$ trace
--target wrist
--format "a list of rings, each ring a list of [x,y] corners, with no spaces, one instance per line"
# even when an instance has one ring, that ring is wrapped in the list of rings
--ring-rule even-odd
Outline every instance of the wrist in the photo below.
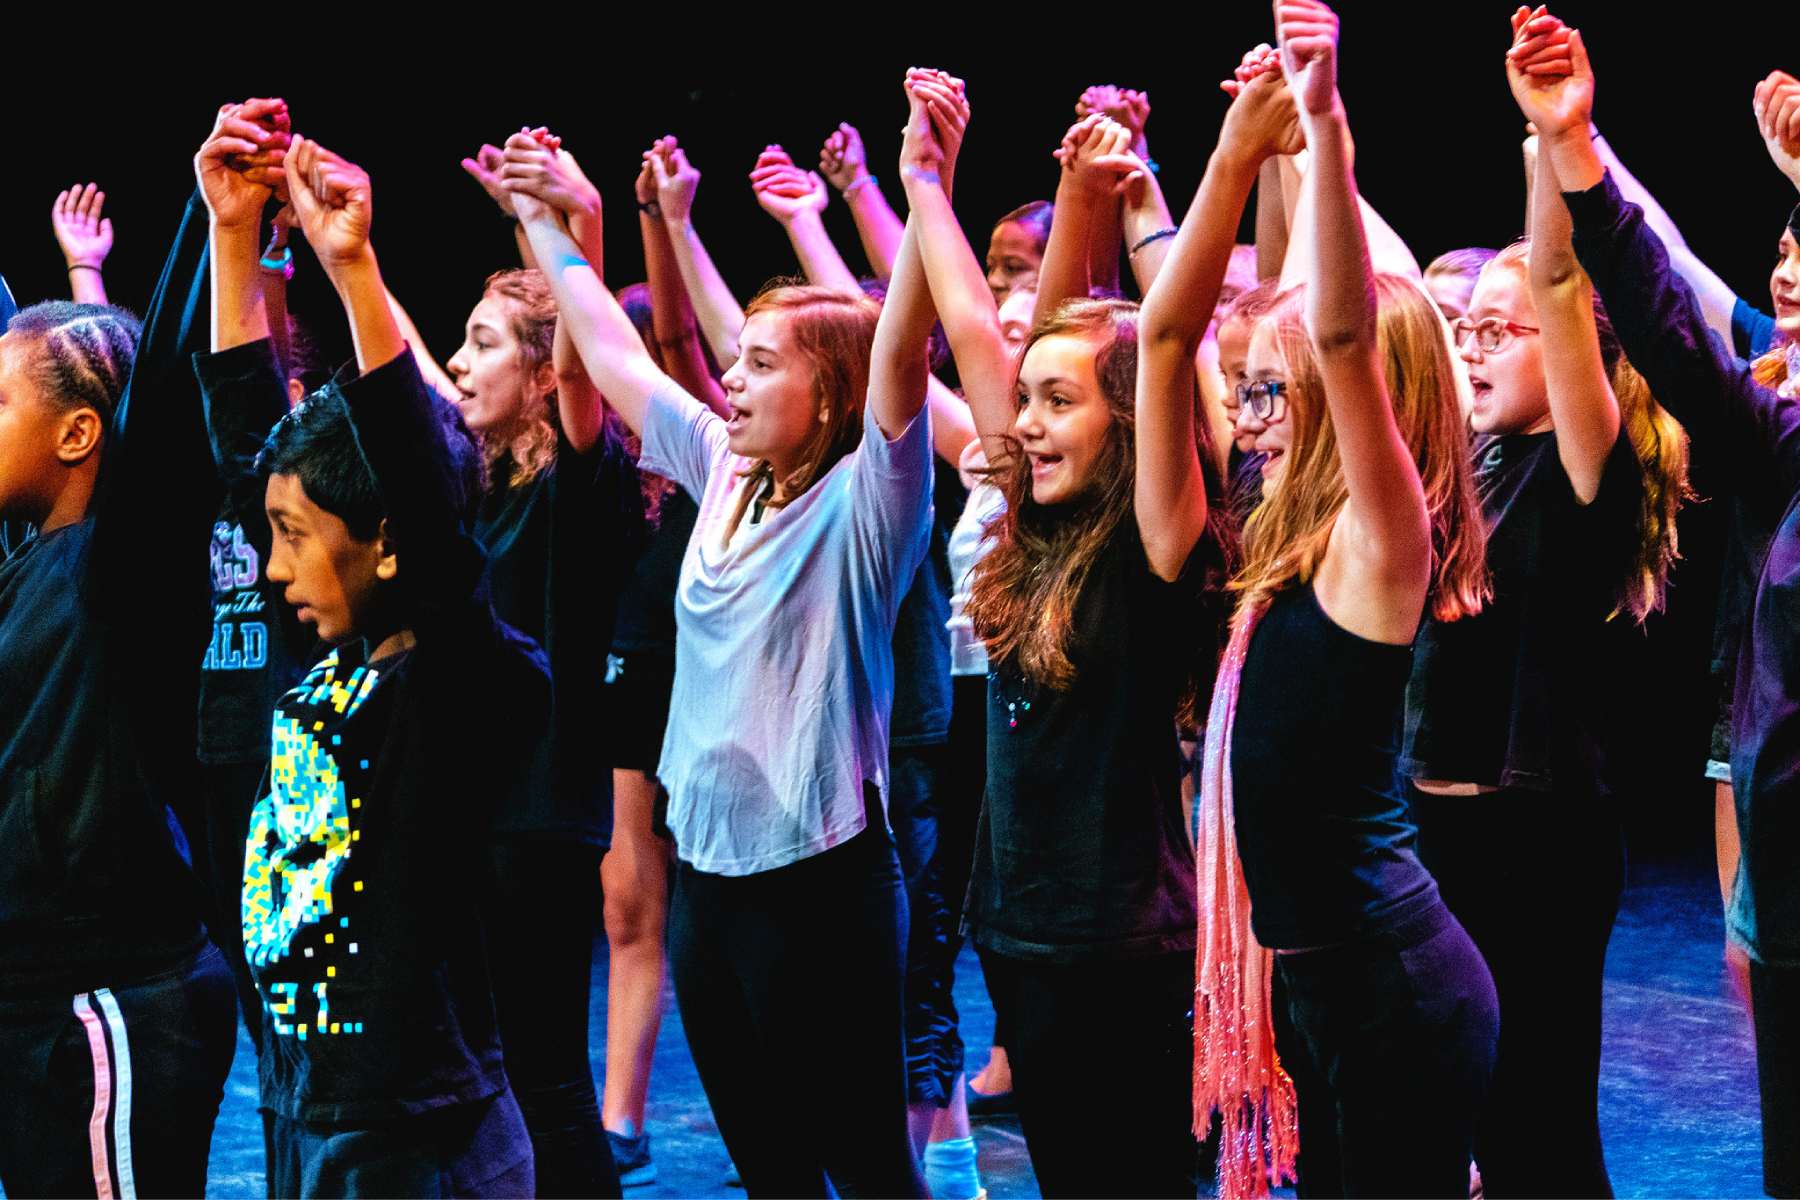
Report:
[[[839,191],[847,204],[853,205],[866,201],[869,196],[879,194],[877,177],[865,171]]]
[[[66,272],[87,271],[98,274],[102,272],[101,261],[86,259],[67,260]]]
[[[941,188],[943,184],[942,163],[921,163],[902,164],[899,171],[904,186],[909,192],[915,187],[928,187]]]
[[[346,257],[321,258],[321,266],[341,297],[372,284],[380,287],[380,276],[372,246],[365,245],[359,250]]]

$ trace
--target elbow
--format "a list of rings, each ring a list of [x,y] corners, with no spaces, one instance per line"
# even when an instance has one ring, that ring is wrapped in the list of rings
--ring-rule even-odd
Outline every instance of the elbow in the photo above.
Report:
[[[1371,313],[1370,319],[1348,321],[1328,320],[1309,322],[1309,336],[1315,352],[1322,358],[1332,359],[1372,351],[1376,344],[1376,325]]]

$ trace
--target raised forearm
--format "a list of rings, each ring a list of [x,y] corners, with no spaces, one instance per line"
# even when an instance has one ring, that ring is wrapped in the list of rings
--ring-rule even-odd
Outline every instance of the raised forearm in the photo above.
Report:
[[[1079,187],[1070,185],[1066,174],[1056,193],[1052,225],[1039,275],[1039,287],[1033,313],[1034,324],[1066,300],[1088,297],[1090,291],[1089,252],[1094,214],[1091,198]]]
[[[108,303],[101,269],[98,265],[76,264],[69,267],[68,273],[72,297],[76,303],[104,305]]]
[[[809,283],[848,294],[858,294],[861,290],[856,278],[833,245],[818,213],[805,210],[783,224],[804,275]]]
[[[842,195],[852,215],[860,240],[873,273],[885,280],[891,277],[904,230],[903,223],[889,204],[872,176],[865,176]]]
[[[634,432],[642,433],[650,396],[663,376],[656,368],[631,321],[582,254],[573,239],[553,213],[547,212],[524,223],[534,251],[558,305],[559,324],[563,324],[592,381]]]
[[[909,227],[904,234],[894,273],[877,326],[871,358],[869,402],[881,431],[890,439],[898,437],[918,414],[926,401],[927,362],[926,347],[936,317],[917,244],[916,232]]]
[[[1012,361],[1000,329],[997,312],[984,274],[942,189],[922,181],[908,180],[909,226],[915,235],[937,313],[944,326],[960,374],[975,427],[986,440],[991,462],[1005,454],[1005,441],[1015,416],[1012,394]]]
[[[682,279],[666,224],[652,213],[640,210],[639,223],[645,256],[646,276],[652,307],[652,330],[666,371],[678,384],[721,416],[729,416],[723,390],[706,364],[698,319]]]
[[[211,301],[211,348],[214,353],[270,337],[270,330],[258,265],[260,254],[257,226],[221,226],[214,221],[209,229]]]
[[[1279,278],[1287,252],[1289,237],[1289,211],[1285,201],[1284,156],[1276,156],[1264,161],[1259,171],[1257,190],[1255,225],[1255,243],[1258,280],[1263,281]]]
[[[326,269],[348,317],[359,372],[365,374],[390,362],[406,350],[407,344],[399,323],[393,315],[390,296],[382,280],[374,252],[371,246],[354,262],[332,265]]]
[[[676,263],[704,335],[720,369],[726,369],[739,358],[739,341],[745,316],[713,263],[691,220],[665,222]]]
[[[1123,211],[1123,240],[1140,295],[1147,296],[1170,252],[1172,241],[1169,237],[1158,237],[1151,241],[1145,240],[1175,225],[1166,201],[1154,174],[1144,180],[1142,196],[1135,202],[1126,205]]]
[[[1140,319],[1141,339],[1148,345],[1173,345],[1175,353],[1191,355],[1209,323],[1229,263],[1239,218],[1257,177],[1257,165],[1220,149],[1215,151],[1183,225],[1174,238],[1164,240],[1169,254],[1154,285],[1146,294]]]

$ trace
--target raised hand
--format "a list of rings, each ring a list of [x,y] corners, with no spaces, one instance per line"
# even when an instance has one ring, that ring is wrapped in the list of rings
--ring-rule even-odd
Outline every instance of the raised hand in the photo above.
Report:
[[[1778,69],[1757,85],[1753,97],[1753,108],[1759,132],[1774,164],[1800,188],[1800,80]]]
[[[285,102],[269,97],[220,107],[213,129],[196,154],[194,161],[196,178],[214,224],[222,226],[258,226],[266,202],[275,194],[274,177],[283,170],[286,157],[291,151]]]
[[[522,131],[509,137],[502,153],[500,183],[515,204],[520,193],[531,196],[568,216],[571,220],[598,219],[601,209],[600,195],[569,152],[560,148],[560,139],[530,131]]]
[[[1150,112],[1150,104],[1147,93],[1110,84],[1091,86],[1084,91],[1074,107],[1078,118],[1094,113],[1099,113],[1125,126],[1132,133],[1131,152],[1140,158],[1148,158],[1145,129]]]
[[[517,215],[512,195],[502,183],[500,173],[504,163],[503,150],[485,142],[472,157],[461,159],[461,166],[483,189],[506,217],[514,219]]]
[[[285,165],[291,202],[303,234],[328,274],[371,258],[372,190],[369,176],[362,169],[306,138],[295,138],[286,156]]]
[[[914,68],[908,71],[905,86],[909,98],[920,101],[932,124],[935,141],[942,152],[942,159],[939,167],[947,192],[951,186],[960,149],[970,114],[964,81],[941,70]]]
[[[1535,11],[1521,7],[1512,14],[1513,43],[1506,56],[1506,69],[1509,87],[1524,116],[1546,140],[1577,130],[1585,134],[1591,120],[1594,98],[1594,79],[1579,31],[1570,29],[1540,5]]]
[[[94,182],[84,186],[77,184],[60,193],[53,203],[51,217],[53,231],[70,270],[81,267],[99,270],[113,246],[113,229],[111,220],[102,216],[105,194]]]
[[[831,185],[844,193],[860,179],[868,177],[866,153],[861,137],[856,128],[847,123],[842,123],[828,137],[821,148],[819,171]]]
[[[1055,152],[1068,182],[1093,198],[1108,198],[1120,190],[1131,181],[1120,174],[1123,163],[1121,156],[1128,153],[1132,134],[1126,127],[1099,114],[1093,114],[1077,122],[1066,134],[1061,147]]]
[[[945,152],[935,132],[928,102],[922,90],[915,90],[909,82],[905,87],[909,108],[907,123],[903,128],[898,170],[901,176],[916,175],[930,182],[934,176],[940,184]]]
[[[822,177],[816,172],[806,172],[795,166],[781,146],[771,145],[763,151],[749,176],[759,205],[784,226],[806,214],[820,214],[828,204],[829,193]]]
[[[1244,79],[1229,81],[1236,84],[1233,101],[1227,112],[1219,138],[1219,146],[1258,165],[1274,155],[1295,154],[1306,147],[1293,94],[1280,70],[1260,65]],[[1263,61],[1274,62],[1272,53]]]
[[[1275,0],[1274,10],[1283,70],[1302,112],[1315,116],[1328,114],[1337,102],[1337,53],[1339,22],[1333,10],[1318,0]]]
[[[1280,52],[1267,43],[1259,43],[1244,55],[1238,66],[1234,70],[1234,79],[1221,81],[1220,87],[1229,96],[1236,98],[1245,84],[1265,73],[1272,71],[1280,72]]]
[[[690,220],[694,200],[701,174],[690,162],[674,136],[670,135],[658,140],[647,158],[656,188],[656,197],[665,221],[681,225]]]

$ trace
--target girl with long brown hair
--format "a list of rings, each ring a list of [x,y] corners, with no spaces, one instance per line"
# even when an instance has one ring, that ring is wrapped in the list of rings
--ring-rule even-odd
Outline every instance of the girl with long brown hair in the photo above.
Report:
[[[1336,85],[1337,17],[1314,0],[1285,0],[1276,7],[1282,64],[1314,162],[1303,183],[1316,217],[1297,252],[1311,256],[1304,282],[1258,324],[1249,346],[1247,400],[1267,415],[1263,502],[1247,521],[1238,613],[1213,696],[1202,777],[1196,1120],[1223,1111],[1222,1191],[1259,1191],[1293,1164],[1292,1092],[1273,1054],[1266,1012],[1272,968],[1280,973],[1307,1080],[1306,1161],[1309,1194],[1461,1194],[1467,1189],[1469,1148],[1498,1028],[1491,978],[1417,857],[1395,766],[1411,642],[1426,611],[1446,620],[1475,611],[1484,597],[1483,537],[1467,473],[1466,446],[1447,341],[1432,301],[1412,280],[1372,274],[1351,168],[1349,132]],[[1217,155],[1212,166],[1246,190],[1254,169]],[[1233,108],[1278,85],[1267,71],[1246,82]]]
[[[1016,364],[1009,360],[977,265],[941,187],[909,178],[908,198],[935,300],[946,316],[970,404],[1006,508],[989,526],[995,545],[978,563],[966,612],[988,653],[987,785],[966,916],[1006,1033],[1015,1094],[1038,1182],[1045,1195],[1194,1194],[1195,1147],[1186,1112],[1194,909],[1191,857],[1180,797],[1176,719],[1196,693],[1204,694],[1217,649],[1229,552],[1213,455],[1195,418],[1194,349],[1201,335],[1165,300],[1148,304],[1142,322],[1156,363],[1141,370],[1138,306],[1118,300],[1067,301],[1035,325]],[[1093,1104],[1106,1096],[1106,1155],[1093,1154]],[[984,329],[985,354],[956,331]],[[971,309],[985,313],[985,322],[958,319]]]

